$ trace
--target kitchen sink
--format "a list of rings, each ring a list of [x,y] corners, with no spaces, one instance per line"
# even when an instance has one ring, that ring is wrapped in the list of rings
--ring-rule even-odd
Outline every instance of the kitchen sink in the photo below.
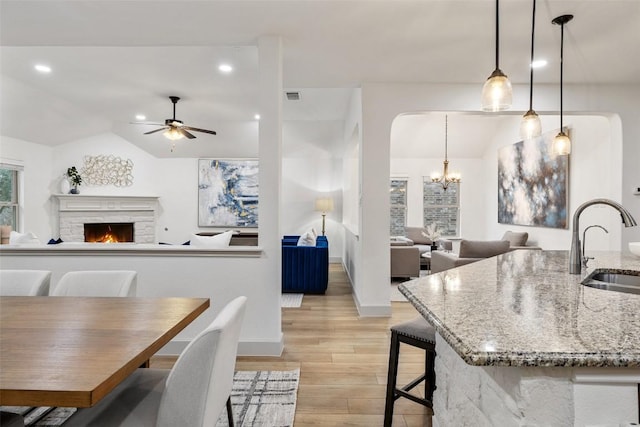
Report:
[[[636,294],[640,295],[640,271],[629,271],[622,273],[599,269],[590,274],[587,278],[581,282],[584,286],[605,290]]]

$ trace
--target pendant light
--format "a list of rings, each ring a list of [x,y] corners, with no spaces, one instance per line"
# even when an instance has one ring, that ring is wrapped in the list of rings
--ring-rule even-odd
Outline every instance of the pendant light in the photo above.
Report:
[[[495,57],[496,67],[485,83],[482,92],[482,110],[492,112],[503,111],[509,109],[512,103],[512,88],[511,83],[506,75],[499,69],[499,0],[496,0],[496,52]]]
[[[568,155],[571,151],[571,141],[568,135],[564,133],[563,124],[563,56],[564,34],[564,25],[573,19],[573,15],[568,14],[557,17],[552,20],[552,23],[561,26],[561,38],[560,61],[560,130],[559,134],[555,136],[553,143],[554,152],[558,155]]]
[[[430,177],[432,182],[436,182],[441,184],[445,192],[451,183],[458,183],[462,180],[458,173],[454,173],[450,174],[448,170],[449,161],[447,157],[448,133],[448,117],[449,116],[445,115],[445,156],[443,170],[443,174],[441,175],[438,173],[432,173]]]
[[[532,24],[531,37],[530,77],[529,104],[529,109],[523,116],[520,128],[520,135],[523,140],[530,140],[539,137],[541,134],[541,122],[539,116],[533,109],[533,80],[534,70],[533,66],[534,58],[535,23],[536,9],[536,0],[533,0]]]

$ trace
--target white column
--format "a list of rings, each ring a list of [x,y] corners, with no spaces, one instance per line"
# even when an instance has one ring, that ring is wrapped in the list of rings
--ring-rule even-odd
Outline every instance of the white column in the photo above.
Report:
[[[276,317],[267,319],[270,321],[277,321],[277,333],[282,336],[280,303],[281,285],[281,236],[279,219],[281,199],[282,117],[282,98],[283,94],[282,79],[282,45],[281,38],[276,36],[262,36],[258,42],[259,66],[259,106],[260,110],[259,137],[259,245],[263,248],[265,260],[264,271],[264,277],[270,278],[264,282],[269,287],[268,291],[264,296],[268,301],[259,301],[260,304],[268,304],[278,309]]]

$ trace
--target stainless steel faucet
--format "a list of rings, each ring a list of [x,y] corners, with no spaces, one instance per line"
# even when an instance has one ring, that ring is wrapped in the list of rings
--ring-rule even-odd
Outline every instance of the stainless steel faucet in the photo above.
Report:
[[[587,201],[577,208],[573,216],[573,220],[572,237],[569,262],[569,274],[580,274],[582,265],[579,234],[579,218],[581,214],[587,207],[598,204],[610,205],[620,213],[622,221],[626,227],[636,226],[637,222],[633,217],[623,206],[616,202],[608,199],[600,198]]]
[[[595,228],[599,228],[603,230],[608,234],[608,230],[602,226],[598,225],[593,225],[586,227],[583,232],[582,243],[582,266],[585,268],[589,266],[587,265],[589,260],[594,259],[594,257],[587,257],[585,252],[586,244],[586,233],[588,229]]]

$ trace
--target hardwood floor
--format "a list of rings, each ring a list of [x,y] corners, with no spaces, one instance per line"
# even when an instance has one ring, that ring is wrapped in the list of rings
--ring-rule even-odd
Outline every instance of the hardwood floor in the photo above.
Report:
[[[299,368],[301,372],[295,419],[295,427],[314,426],[382,426],[384,417],[385,393],[389,346],[390,325],[413,318],[418,314],[408,302],[392,302],[392,318],[362,318],[358,316],[353,300],[347,276],[340,264],[330,264],[329,285],[326,295],[304,295],[302,308],[282,308],[282,326],[285,339],[285,348],[281,357],[239,357],[236,366],[237,370],[286,370]],[[404,399],[399,399],[395,405],[393,426],[404,427],[431,427],[431,410]],[[403,345],[400,352],[399,383],[406,384],[424,371],[424,351]],[[152,367],[170,367],[176,358],[156,357],[151,360]],[[417,387],[418,392],[424,392],[424,387]]]

